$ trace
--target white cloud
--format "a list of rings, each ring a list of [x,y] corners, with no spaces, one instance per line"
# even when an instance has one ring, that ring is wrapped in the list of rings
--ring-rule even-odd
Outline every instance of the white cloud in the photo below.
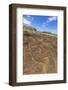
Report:
[[[55,16],[51,16],[53,17],[49,17],[47,21],[47,23],[54,21],[56,21],[57,17]]]
[[[28,15],[27,17],[29,21],[30,20],[33,21],[35,19],[33,17]]]
[[[43,24],[42,22],[42,27],[45,27],[47,23],[45,21]]]
[[[28,21],[28,20],[24,18],[24,24],[26,24],[31,25],[31,21]]]
[[[56,21],[57,17],[56,16],[53,16],[49,17],[43,24],[42,22],[42,27],[46,27],[48,24],[49,23],[53,21]]]
[[[32,17],[28,15],[27,17],[29,18]]]
[[[35,20],[33,19],[35,18],[31,18],[31,21]]]

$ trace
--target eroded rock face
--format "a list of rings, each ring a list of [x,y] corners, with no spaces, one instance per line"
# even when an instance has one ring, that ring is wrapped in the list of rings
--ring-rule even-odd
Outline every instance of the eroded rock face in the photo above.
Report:
[[[24,46],[23,44],[24,50],[24,54],[23,69],[23,74],[38,74],[53,73],[57,73],[57,38],[56,37],[39,35],[34,35],[26,34],[25,32],[24,37]]]

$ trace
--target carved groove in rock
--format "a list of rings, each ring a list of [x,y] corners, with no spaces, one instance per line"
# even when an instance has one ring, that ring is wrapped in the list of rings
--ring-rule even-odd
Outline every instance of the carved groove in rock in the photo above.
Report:
[[[23,74],[38,74],[53,73],[57,73],[57,38],[55,37],[50,36],[46,35],[37,35],[26,33],[24,35],[24,41],[23,39],[24,45],[23,43],[24,51],[24,57],[23,61],[24,59],[23,64]]]

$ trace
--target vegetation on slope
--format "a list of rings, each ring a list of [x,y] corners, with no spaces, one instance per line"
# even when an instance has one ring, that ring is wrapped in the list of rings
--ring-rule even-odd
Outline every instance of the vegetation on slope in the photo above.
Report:
[[[57,35],[53,33],[47,32],[41,32],[36,29],[29,26],[29,27],[24,26],[24,32],[32,34],[41,35],[47,35],[57,37]]]

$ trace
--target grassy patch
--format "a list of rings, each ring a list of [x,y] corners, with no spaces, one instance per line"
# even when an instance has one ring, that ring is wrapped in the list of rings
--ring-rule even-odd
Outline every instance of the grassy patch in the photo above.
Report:
[[[28,29],[24,29],[24,32],[37,35],[46,35],[56,37],[58,36],[55,34],[50,33],[46,32],[41,32],[33,30]]]

